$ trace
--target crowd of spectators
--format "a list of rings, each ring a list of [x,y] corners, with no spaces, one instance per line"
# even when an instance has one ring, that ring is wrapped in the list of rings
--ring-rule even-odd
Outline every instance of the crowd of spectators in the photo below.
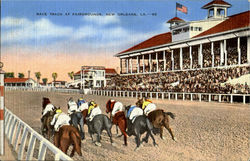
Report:
[[[232,93],[249,94],[250,92],[250,87],[246,84],[240,84],[232,85],[234,84],[225,83],[229,80],[234,79],[247,74],[250,74],[250,66],[236,66],[238,67],[222,68],[216,68],[200,69],[184,71],[177,71],[163,72],[152,74],[145,74],[122,76],[117,76],[112,78],[104,89],[109,90],[137,91],[163,92],[176,92],[199,93],[213,93],[228,94]]]

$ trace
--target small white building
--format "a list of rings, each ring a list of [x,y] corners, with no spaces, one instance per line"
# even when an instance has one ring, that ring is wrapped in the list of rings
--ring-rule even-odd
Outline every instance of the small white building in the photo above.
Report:
[[[31,78],[5,78],[4,81],[5,86],[20,87],[33,87],[37,86],[37,85],[36,81]]]

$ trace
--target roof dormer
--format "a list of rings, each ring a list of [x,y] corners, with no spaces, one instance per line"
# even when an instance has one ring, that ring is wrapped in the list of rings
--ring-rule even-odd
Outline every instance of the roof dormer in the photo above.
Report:
[[[223,18],[227,17],[227,9],[231,7],[231,4],[228,3],[222,0],[213,0],[213,1],[203,6],[202,9],[207,9],[208,11],[208,16],[206,17],[211,18],[215,18],[213,19],[219,18]]]
[[[170,23],[170,29],[171,29],[176,26],[180,25],[181,23],[185,23],[185,21],[177,17],[175,17],[167,21],[167,23]]]

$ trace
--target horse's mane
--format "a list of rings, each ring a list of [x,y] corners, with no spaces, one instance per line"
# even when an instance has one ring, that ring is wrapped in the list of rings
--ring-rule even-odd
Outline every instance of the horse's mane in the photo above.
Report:
[[[50,103],[51,103],[49,99],[50,98],[43,97],[43,99],[42,106],[44,110],[46,106],[47,105]]]

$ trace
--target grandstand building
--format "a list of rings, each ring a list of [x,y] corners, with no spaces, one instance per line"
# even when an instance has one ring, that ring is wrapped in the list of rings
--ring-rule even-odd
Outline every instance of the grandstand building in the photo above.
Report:
[[[250,62],[250,38],[249,36],[250,12],[248,11],[229,16],[227,15],[228,10],[232,5],[222,0],[214,0],[203,6],[202,9],[206,9],[208,12],[206,20],[192,21],[187,22],[177,17],[175,17],[166,22],[170,24],[170,32],[157,35],[134,46],[115,55],[116,57],[120,58],[120,75],[131,75],[146,74],[170,72],[195,70],[217,68],[228,68],[236,66],[249,66]]]

